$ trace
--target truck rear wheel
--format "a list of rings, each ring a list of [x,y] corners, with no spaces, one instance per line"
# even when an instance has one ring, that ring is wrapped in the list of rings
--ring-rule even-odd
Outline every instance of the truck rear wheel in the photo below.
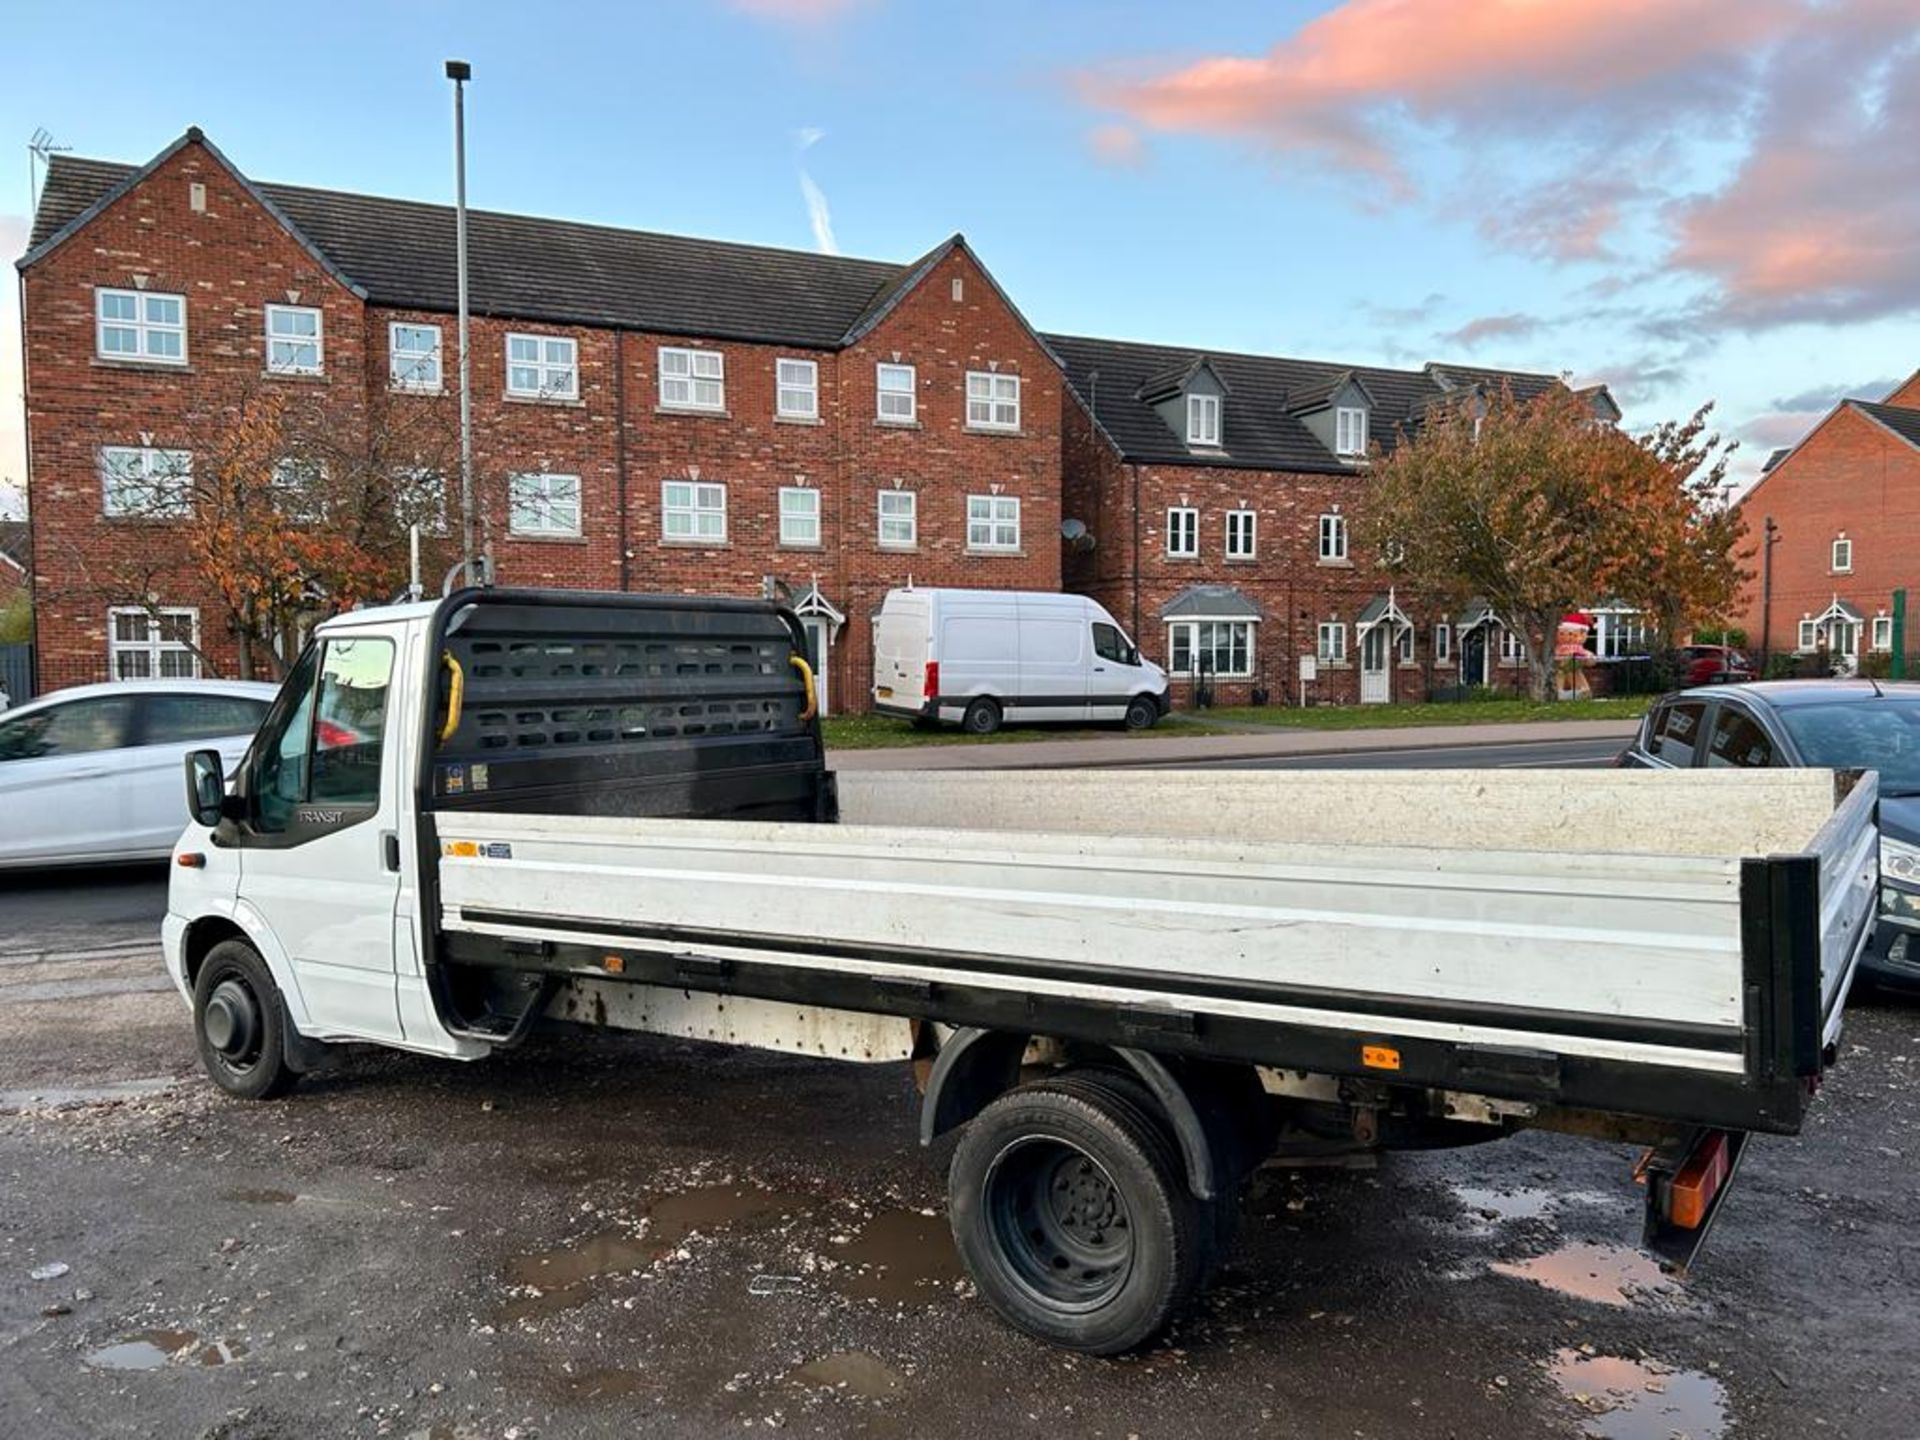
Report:
[[[949,1180],[950,1219],[959,1253],[983,1296],[1005,1320],[1035,1336],[1084,1353],[1110,1355],[1136,1348],[1155,1337],[1198,1288],[1207,1260],[1206,1218],[1187,1186],[1178,1153],[1164,1129],[1125,1087],[1106,1085],[1100,1077],[1068,1075],[1021,1087],[990,1104],[968,1127],[955,1154]]]
[[[1002,720],[1002,710],[998,702],[988,697],[977,697],[967,705],[962,717],[962,727],[968,733],[982,735],[994,734],[1000,727]]]
[[[210,949],[195,979],[193,1012],[197,1044],[204,1068],[216,1085],[237,1098],[259,1100],[273,1098],[289,1091],[299,1077],[287,1063],[288,1026],[278,991],[263,960],[251,946],[240,940],[226,940]]]

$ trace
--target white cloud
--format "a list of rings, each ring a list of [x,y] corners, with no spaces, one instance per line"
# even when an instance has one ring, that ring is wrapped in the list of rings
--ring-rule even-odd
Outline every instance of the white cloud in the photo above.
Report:
[[[829,203],[825,194],[811,176],[802,158],[799,164],[799,184],[807,208],[816,250],[824,254],[839,255],[840,251],[833,229]],[[795,133],[796,148],[800,157],[826,137],[826,132],[819,127],[805,127]]]

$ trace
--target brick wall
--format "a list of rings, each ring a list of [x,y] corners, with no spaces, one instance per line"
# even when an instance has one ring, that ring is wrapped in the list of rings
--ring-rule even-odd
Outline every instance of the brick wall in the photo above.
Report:
[[[476,488],[481,531],[507,584],[758,596],[769,576],[798,596],[814,584],[843,617],[829,651],[828,685],[834,709],[865,708],[871,680],[870,623],[887,589],[905,583],[1058,590],[1063,377],[964,245],[954,247],[854,346],[842,352],[474,316],[470,330]],[[27,373],[43,689],[105,677],[107,612],[134,581],[159,604],[199,608],[202,648],[211,669],[233,674],[238,657],[218,600],[187,559],[180,525],[104,516],[98,448],[117,443],[192,448],[211,408],[260,385],[292,387],[337,433],[363,436],[379,455],[402,450],[446,477],[449,532],[428,542],[428,584],[458,555],[457,366],[453,316],[365,305],[280,226],[203,146],[192,141],[30,271],[26,280]],[[95,287],[134,287],[187,296],[188,365],[163,367],[107,363],[95,358]],[[265,377],[263,304],[290,295],[325,312],[325,375],[309,379]],[[578,344],[578,397],[528,401],[506,394],[507,333],[568,336]],[[580,477],[580,535],[536,538],[512,533],[507,495],[511,473],[541,471]],[[678,413],[660,405],[660,347],[715,348],[725,356],[725,408],[720,413]],[[687,479],[726,486],[725,541],[668,541],[663,534],[662,485]],[[444,382],[436,394],[398,393],[389,387],[389,326],[396,321],[440,327]],[[1022,394],[1018,431],[991,434],[966,424],[967,371],[1019,375]],[[1018,498],[1021,543],[1016,553],[978,553],[967,546],[968,495]],[[809,358],[818,366],[818,419],[808,424],[775,415],[776,362]],[[875,364],[915,365],[918,413],[911,427],[877,423]],[[819,492],[820,542],[809,546],[780,542],[779,490],[786,485]],[[876,525],[880,490],[911,490],[917,497],[917,540],[911,548],[881,546]],[[204,211],[190,205],[193,184],[207,187]]]
[[[1868,618],[1862,647],[1871,643],[1871,616],[1890,612],[1892,590],[1903,585],[1920,600],[1920,451],[1857,411],[1843,405],[1741,502],[1752,550],[1746,562],[1753,572],[1739,611],[1750,644],[1779,652],[1795,648],[1799,620],[1823,613],[1837,594]],[[1759,552],[1767,516],[1775,522],[1770,607],[1762,607],[1763,568]],[[1842,537],[1852,541],[1850,573],[1833,570],[1833,541]],[[1920,408],[1920,376],[1896,393]],[[1910,621],[1908,648],[1920,648]]]

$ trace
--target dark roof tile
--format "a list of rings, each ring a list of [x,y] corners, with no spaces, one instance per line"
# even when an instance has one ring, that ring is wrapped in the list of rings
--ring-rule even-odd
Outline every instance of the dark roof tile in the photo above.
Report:
[[[1900,407],[1862,401],[1851,401],[1854,406],[1916,447],[1920,447],[1920,409]]]

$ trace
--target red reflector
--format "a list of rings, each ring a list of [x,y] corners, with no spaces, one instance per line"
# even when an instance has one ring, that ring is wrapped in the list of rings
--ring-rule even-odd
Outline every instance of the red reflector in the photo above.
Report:
[[[188,868],[204,868],[207,859],[203,853],[195,852],[187,852],[176,856],[176,864],[181,867]]]
[[[928,661],[925,666],[923,692],[924,698],[931,700],[939,695],[939,661]]]
[[[1713,1199],[1728,1177],[1730,1166],[1728,1138],[1724,1132],[1712,1132],[1700,1142],[1674,1177],[1669,1190],[1669,1220],[1679,1228],[1696,1229],[1704,1222]]]

